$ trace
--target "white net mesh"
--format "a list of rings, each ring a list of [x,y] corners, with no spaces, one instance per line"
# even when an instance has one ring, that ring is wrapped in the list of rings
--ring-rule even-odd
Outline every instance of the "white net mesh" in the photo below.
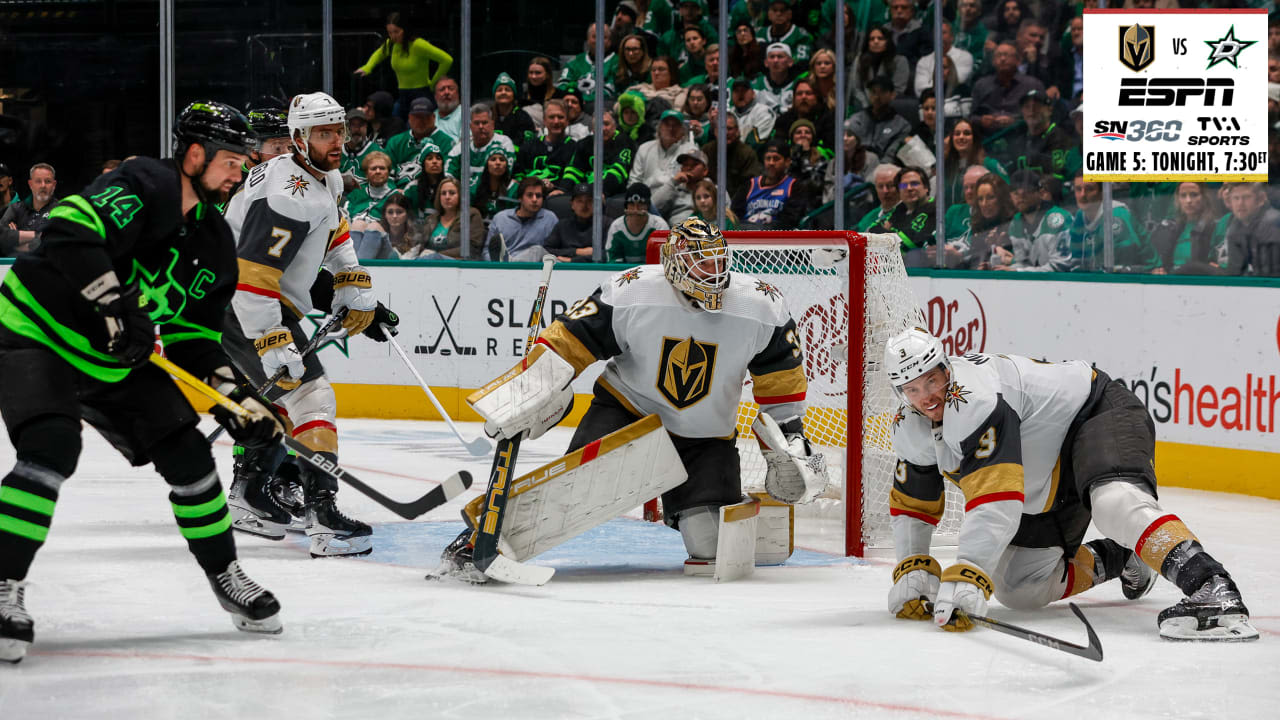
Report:
[[[854,536],[860,532],[866,548],[892,547],[888,503],[896,460],[891,447],[890,427],[898,402],[879,366],[887,338],[911,325],[924,325],[918,302],[911,292],[896,236],[848,234],[851,240],[831,234],[755,233],[746,238],[727,233],[734,252],[734,269],[778,287],[798,328],[809,385],[805,423],[807,438],[826,455],[832,487],[814,503],[797,507],[796,541],[799,546],[847,554],[856,546],[846,539],[846,489],[861,492],[863,512],[849,523],[848,532]],[[865,278],[864,339],[865,367],[853,368],[852,376],[860,380],[864,395],[861,438],[863,459],[860,468],[848,468],[849,402],[850,286],[851,267]],[[762,489],[765,465],[749,426],[757,413],[748,379],[739,408],[738,425],[743,482],[746,489]],[[947,515],[935,535],[935,540],[954,543],[963,504],[957,489],[948,487]],[[866,244],[865,263],[860,260],[859,244]]]

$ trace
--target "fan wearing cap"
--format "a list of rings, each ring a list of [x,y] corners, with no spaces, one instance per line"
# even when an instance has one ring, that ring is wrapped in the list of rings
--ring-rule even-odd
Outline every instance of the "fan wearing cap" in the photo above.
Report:
[[[536,136],[537,129],[533,120],[527,113],[522,111],[517,102],[517,87],[513,78],[504,72],[498,75],[493,85],[493,120],[496,133],[507,136],[517,151],[527,136]]]
[[[651,192],[669,181],[679,170],[678,156],[697,149],[689,139],[683,115],[678,111],[668,109],[659,116],[657,137],[640,145],[630,172],[629,183],[639,182],[648,186]]]
[[[740,138],[754,149],[760,149],[773,133],[777,116],[774,109],[756,98],[756,90],[752,87],[750,79],[744,76],[730,78],[728,85],[730,89],[731,105],[729,112],[738,122]]]
[[[226,503],[210,448],[198,428],[199,416],[166,372],[150,363],[159,331],[168,359],[238,401],[249,414],[242,419],[218,407],[212,413],[235,440],[258,446],[277,444],[283,426],[264,402],[238,380],[218,339],[238,279],[235,242],[225,219],[213,208],[238,181],[257,139],[246,117],[229,104],[198,100],[179,113],[174,124],[173,160],[135,157],[59,203],[51,213],[38,248],[15,261],[0,287],[0,409],[17,461],[0,482],[0,661],[18,662],[34,638],[33,623],[23,607],[23,590],[31,563],[48,535],[60,489],[75,470],[81,447],[82,419],[95,427],[133,466],[152,464],[170,488],[169,496],[179,531],[239,630],[280,633],[279,602],[245,576],[239,566]],[[137,581],[132,571],[110,581],[132,595]]]
[[[1047,183],[1039,172],[1032,170],[1018,170],[1010,177],[1012,201],[1017,212],[1010,223],[1009,232],[1012,252],[998,246],[993,249],[993,269],[1044,272],[1065,272],[1078,268],[1081,259],[1071,250],[1071,215],[1057,205]]]
[[[344,190],[348,192],[366,179],[363,168],[365,157],[370,153],[384,148],[370,137],[370,125],[365,111],[361,108],[352,108],[346,112],[348,138],[343,144],[339,169],[344,179]]]
[[[752,178],[746,188],[733,198],[731,210],[745,223],[768,229],[780,230],[795,229],[810,206],[810,199],[797,179],[788,174],[791,164],[791,150],[788,142],[776,138],[765,144],[763,155],[763,174]]]
[[[1079,144],[1070,130],[1052,121],[1053,101],[1044,90],[1032,89],[1025,94],[1021,101],[1020,106],[1023,123],[1014,126],[1006,136],[1007,145],[994,149],[1006,166],[1036,170],[1045,176],[1052,176],[1062,183],[1070,181],[1078,167],[1069,167],[1068,162],[1072,157],[1071,150]]]
[[[694,188],[702,180],[708,176],[709,166],[707,157],[701,149],[692,149],[679,155],[677,159],[680,169],[672,178],[658,187],[653,194],[653,202],[661,214],[673,224],[678,224],[693,214],[695,210],[693,195]]]
[[[649,212],[651,201],[651,194],[648,186],[641,183],[633,183],[627,189],[624,198],[624,214],[612,222],[606,234],[605,247],[608,262],[620,263],[645,263],[648,240],[653,231],[668,230],[670,226],[661,216]]]
[[[574,186],[570,194],[571,215],[559,221],[543,245],[546,252],[556,256],[560,262],[591,262],[593,253],[593,212],[594,188],[590,185],[582,183]]]
[[[775,43],[782,43],[790,47],[792,59],[799,68],[807,68],[813,44],[813,38],[807,30],[793,23],[793,8],[796,0],[770,0],[767,13],[768,25],[760,39],[767,47]]]
[[[431,98],[423,96],[414,99],[410,104],[408,115],[409,129],[393,137],[386,143],[385,151],[391,160],[392,168],[391,183],[397,187],[406,187],[418,176],[422,167],[422,158],[429,145],[435,146],[436,152],[446,153],[452,148],[453,142],[452,138],[436,126],[436,105]]]
[[[798,74],[795,70],[791,47],[781,42],[774,42],[766,47],[765,56],[765,72],[754,78],[751,82],[757,101],[767,106],[776,114],[780,114],[790,109],[792,105],[795,82]]]
[[[867,89],[870,106],[853,115],[850,122],[850,129],[861,139],[862,143],[884,160],[892,161],[912,131],[912,124],[892,107],[892,102],[896,95],[892,80],[882,74],[867,82]]]

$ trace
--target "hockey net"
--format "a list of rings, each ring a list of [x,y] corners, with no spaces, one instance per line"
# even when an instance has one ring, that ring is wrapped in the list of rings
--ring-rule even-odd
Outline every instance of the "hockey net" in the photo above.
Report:
[[[924,326],[920,307],[910,288],[896,235],[848,232],[725,232],[733,251],[733,268],[777,289],[796,323],[809,385],[804,429],[812,445],[826,456],[832,486],[816,502],[796,507],[795,537],[797,546],[847,555],[863,555],[867,548],[892,548],[888,501],[896,463],[889,432],[899,404],[880,367],[886,339],[912,325]],[[744,490],[763,490],[765,465],[750,426],[758,411],[749,377],[743,387],[736,424]],[[947,513],[935,533],[935,542],[956,542],[963,501],[956,488],[948,486]],[[657,250],[667,233],[657,233],[650,239],[649,262],[660,262]],[[653,516],[653,504],[645,512]]]

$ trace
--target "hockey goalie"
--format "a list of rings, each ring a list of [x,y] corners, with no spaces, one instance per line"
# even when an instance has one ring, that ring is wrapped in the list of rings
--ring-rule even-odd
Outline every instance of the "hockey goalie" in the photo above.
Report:
[[[685,573],[731,579],[751,572],[755,550],[789,542],[789,523],[754,523],[760,504],[809,502],[827,487],[824,457],[812,452],[801,428],[807,384],[794,324],[776,288],[732,270],[731,249],[717,228],[694,217],[675,227],[661,249],[662,264],[636,267],[617,274],[559,316],[540,335],[537,346],[520,365],[467,398],[491,437],[536,439],[568,415],[573,399],[570,381],[600,359],[607,363],[593,390],[593,398],[563,458],[510,483],[499,548],[521,562],[661,494],[666,524],[679,531],[688,554]],[[744,380],[749,374],[761,409],[753,427],[768,465],[764,484],[770,498],[744,499],[735,436],[735,417]],[[439,574],[479,583],[487,579],[472,563],[475,523],[485,500],[481,496],[464,511],[470,527],[445,549]]]

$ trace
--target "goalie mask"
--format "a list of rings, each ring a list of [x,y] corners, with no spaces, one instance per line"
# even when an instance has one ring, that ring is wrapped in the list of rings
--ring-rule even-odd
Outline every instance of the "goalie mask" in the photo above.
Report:
[[[729,285],[732,260],[730,248],[721,232],[712,225],[698,218],[689,218],[672,229],[667,239],[661,247],[661,259],[666,279],[678,290],[695,301],[706,311],[717,312],[723,308],[723,294]]]
[[[901,387],[939,366],[943,367],[950,375],[952,370],[951,365],[940,340],[922,328],[912,327],[890,338],[886,344],[884,356],[884,367],[888,375],[889,382],[899,400],[909,405]]]

